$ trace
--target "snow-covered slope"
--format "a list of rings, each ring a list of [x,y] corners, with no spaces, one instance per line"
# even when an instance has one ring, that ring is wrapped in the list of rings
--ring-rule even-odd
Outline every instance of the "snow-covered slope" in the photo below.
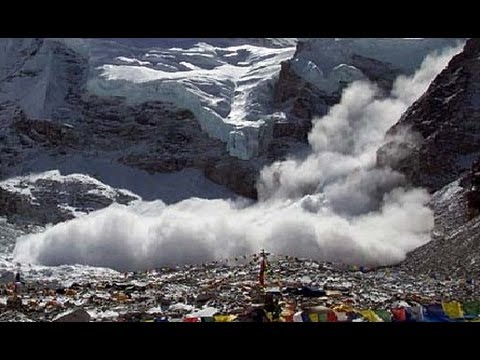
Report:
[[[10,222],[25,224],[45,225],[49,223],[56,223],[103,208],[115,202],[126,204],[136,200],[140,200],[140,197],[126,190],[112,188],[93,178],[83,174],[72,174],[65,176],[60,174],[59,170],[54,170],[27,176],[11,178],[0,182],[0,216],[6,216]]]

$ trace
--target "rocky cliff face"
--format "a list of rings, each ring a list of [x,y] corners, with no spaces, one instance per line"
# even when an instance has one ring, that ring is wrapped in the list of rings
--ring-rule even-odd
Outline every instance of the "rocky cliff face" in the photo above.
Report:
[[[435,221],[431,242],[413,251],[402,266],[412,272],[434,273],[452,277],[474,278],[480,275],[480,258],[479,237],[480,225],[479,188],[480,170],[478,161],[480,154],[480,39],[470,39],[466,44],[463,52],[454,57],[445,69],[438,75],[424,95],[419,99],[404,113],[399,122],[390,129],[387,136],[388,141],[377,153],[378,164],[388,166],[404,173],[409,181],[416,186],[427,187],[433,194],[430,205],[434,211]]]
[[[387,165],[406,174],[412,184],[428,188],[432,192],[438,190],[458,178],[463,172],[467,170],[480,155],[480,39],[471,39],[466,44],[464,51],[453,58],[446,69],[440,73],[430,86],[426,93],[411,106],[404,114],[398,123],[390,129],[387,135],[389,140],[378,152],[378,164]]]

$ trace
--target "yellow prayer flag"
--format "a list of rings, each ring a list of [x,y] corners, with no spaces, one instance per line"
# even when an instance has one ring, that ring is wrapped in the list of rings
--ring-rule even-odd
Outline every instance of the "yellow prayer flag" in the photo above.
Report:
[[[442,307],[444,311],[447,316],[453,319],[458,318],[463,318],[464,316],[462,306],[459,302],[455,301],[450,301],[452,302],[442,302]]]
[[[237,318],[237,316],[235,315],[214,315],[214,318],[215,322],[231,322]]]
[[[360,314],[370,322],[383,322],[383,321],[374,311],[370,310],[363,310],[359,312],[361,313]]]
[[[319,318],[318,313],[310,313],[309,316],[310,321],[313,322],[319,322]]]

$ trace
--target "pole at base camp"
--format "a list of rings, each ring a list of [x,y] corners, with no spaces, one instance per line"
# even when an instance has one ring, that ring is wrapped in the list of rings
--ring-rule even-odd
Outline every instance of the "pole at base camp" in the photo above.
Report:
[[[266,260],[266,254],[264,250],[265,249],[262,249],[260,254],[261,258],[260,268],[259,279],[259,283],[261,287],[264,287],[265,285],[265,275],[267,263]]]

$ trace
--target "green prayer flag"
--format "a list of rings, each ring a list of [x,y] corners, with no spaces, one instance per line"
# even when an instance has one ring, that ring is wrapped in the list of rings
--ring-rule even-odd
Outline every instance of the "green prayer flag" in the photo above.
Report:
[[[465,315],[479,315],[480,313],[480,301],[468,301],[463,304],[463,308]]]
[[[385,322],[391,322],[391,315],[389,311],[382,309],[377,309],[379,310],[375,310],[375,313]]]
[[[325,313],[319,313],[318,316],[318,321],[321,322],[327,322],[327,314]]]

